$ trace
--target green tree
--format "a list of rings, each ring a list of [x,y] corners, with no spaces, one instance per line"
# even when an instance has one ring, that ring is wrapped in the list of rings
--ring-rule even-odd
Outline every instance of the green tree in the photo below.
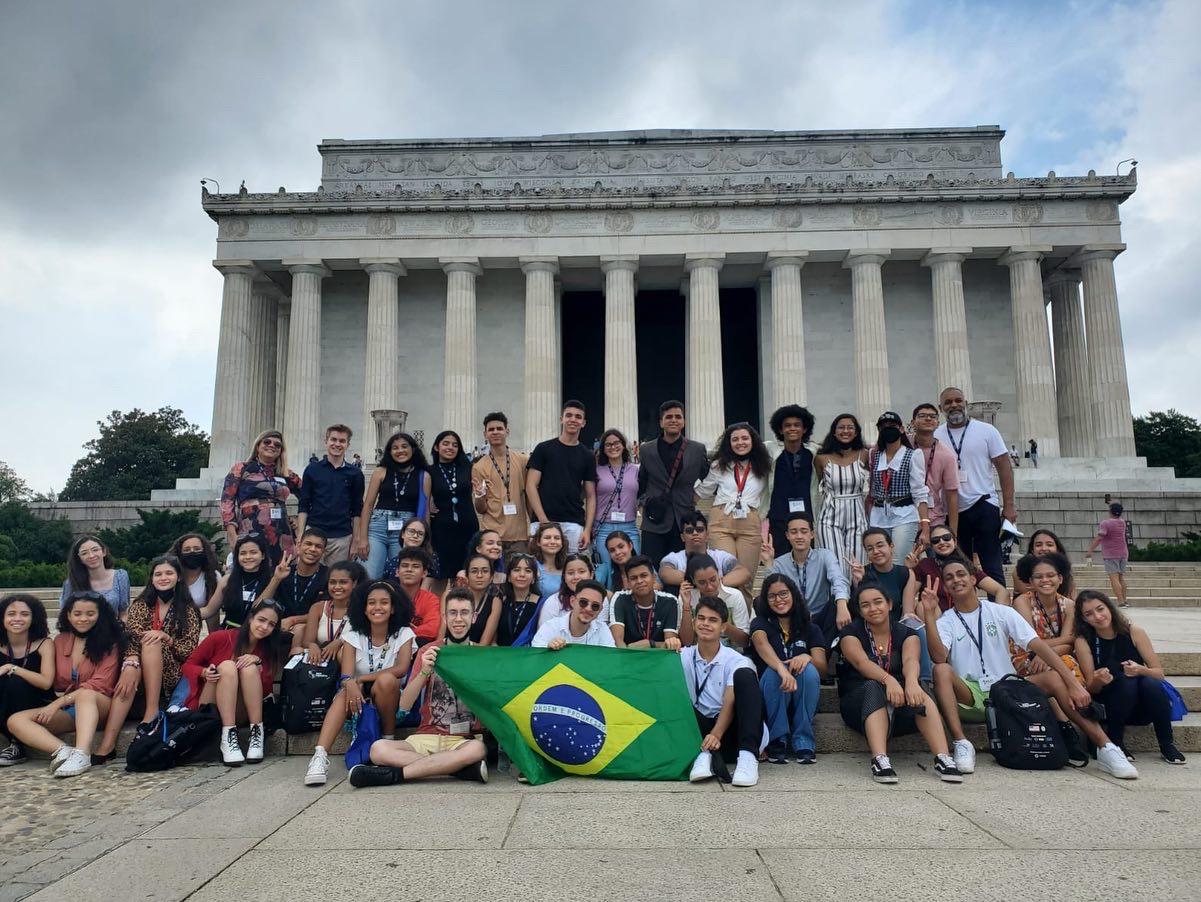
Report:
[[[1137,455],[1146,457],[1149,467],[1173,467],[1177,477],[1201,477],[1201,422],[1174,409],[1164,412],[1153,411],[1145,416],[1135,418],[1133,424]]]
[[[11,466],[0,460],[0,504],[12,501],[25,501],[30,499],[32,493],[26,481],[21,478]]]
[[[114,557],[131,561],[147,561],[168,551],[175,540],[181,535],[194,532],[210,537],[219,533],[221,529],[219,525],[201,518],[198,510],[192,509],[179,511],[165,510],[145,510],[138,508],[141,523],[134,526],[116,530],[101,529],[98,536],[110,550]]]
[[[76,462],[59,497],[60,501],[131,500],[148,499],[153,488],[170,488],[177,477],[195,477],[207,462],[209,446],[208,436],[187,420],[180,409],[164,407],[157,411],[146,413],[137,408],[127,413],[113,410],[105,421],[98,421],[100,437],[84,444],[88,453]]]
[[[25,505],[15,500],[0,505],[0,535],[11,541],[11,549],[8,542],[4,543],[5,550],[1,553],[11,561],[26,561],[36,563],[58,564],[66,560],[73,538],[69,522],[65,519],[43,520],[33,515]]]

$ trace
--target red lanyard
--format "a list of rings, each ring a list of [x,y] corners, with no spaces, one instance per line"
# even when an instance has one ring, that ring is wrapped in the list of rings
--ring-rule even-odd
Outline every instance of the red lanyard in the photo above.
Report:
[[[345,626],[347,619],[346,615],[339,621],[336,633],[334,630],[334,619],[333,615],[334,609],[334,604],[332,599],[327,602],[326,611],[327,633],[328,638],[326,642],[331,642],[339,637]]]
[[[881,481],[884,494],[887,496],[889,489],[893,470],[889,469],[885,469],[881,474]]]
[[[742,498],[747,481],[751,472],[751,465],[749,462],[745,464],[740,474],[739,464],[736,461],[733,466],[733,473],[737,495],[735,503],[735,510],[742,510]]]
[[[152,630],[157,631],[161,631],[164,623],[164,618],[159,615],[159,605],[157,599],[153,604],[151,613],[152,625]]]
[[[652,632],[656,607],[655,603],[653,603],[646,617],[646,624],[643,630],[643,638],[653,643]]]

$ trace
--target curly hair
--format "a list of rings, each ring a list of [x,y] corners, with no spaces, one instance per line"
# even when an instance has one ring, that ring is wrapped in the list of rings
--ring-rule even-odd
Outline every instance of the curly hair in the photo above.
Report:
[[[778,441],[784,442],[783,429],[784,420],[792,418],[797,418],[801,420],[803,429],[802,444],[810,440],[815,423],[815,419],[812,413],[805,407],[795,404],[789,404],[781,407],[774,411],[769,420],[769,426]]]
[[[379,590],[386,592],[392,605],[387,627],[388,636],[394,635],[411,622],[414,611],[412,601],[404,590],[389,581],[377,580],[355,586],[348,609],[349,627],[359,635],[370,636],[371,626],[366,614],[366,608],[368,597],[372,591]]]
[[[728,425],[721,435],[715,448],[710,457],[711,462],[719,471],[730,472],[738,459],[732,449],[731,437],[734,432],[744,430],[749,434],[752,443],[748,458],[753,473],[761,479],[768,477],[771,466],[771,457],[758,432],[747,421]]]
[[[72,592],[60,610],[57,623],[59,633],[64,633],[84,638],[84,655],[94,663],[98,663],[107,655],[115,650],[119,656],[124,649],[124,630],[113,608],[101,594],[93,591]],[[85,633],[78,633],[69,621],[69,614],[80,601],[97,605],[99,616],[94,626]]]

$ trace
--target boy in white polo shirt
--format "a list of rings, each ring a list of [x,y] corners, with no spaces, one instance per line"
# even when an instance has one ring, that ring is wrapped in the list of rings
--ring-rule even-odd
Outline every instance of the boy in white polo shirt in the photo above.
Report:
[[[1077,709],[1088,709],[1093,699],[1059,657],[1015,609],[977,598],[974,579],[961,561],[952,558],[941,566],[942,579],[952,599],[953,607],[939,616],[938,581],[931,577],[923,588],[919,608],[926,624],[930,655],[934,662],[935,696],[953,739],[955,765],[963,774],[975,771],[975,749],[964,733],[962,722],[983,722],[985,714],[984,700],[993,684],[1014,673],[1009,641],[1045,662],[1049,669],[1026,678],[1058,703],[1060,711],[1098,747],[1098,767],[1116,777],[1131,780],[1139,775],[1120,749],[1112,743],[1096,721],[1083,717]]]

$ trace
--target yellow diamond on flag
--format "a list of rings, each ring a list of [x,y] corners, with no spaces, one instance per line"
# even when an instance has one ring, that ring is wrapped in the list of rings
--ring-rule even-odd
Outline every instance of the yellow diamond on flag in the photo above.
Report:
[[[502,710],[514,723],[530,747],[568,773],[590,775],[599,773],[647,729],[656,723],[655,719],[598,686],[563,664],[557,664],[507,703]]]

